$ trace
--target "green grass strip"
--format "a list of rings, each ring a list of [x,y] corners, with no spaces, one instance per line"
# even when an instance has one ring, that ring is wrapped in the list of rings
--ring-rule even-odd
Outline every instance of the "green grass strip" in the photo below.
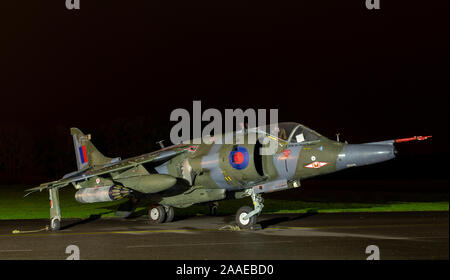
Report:
[[[310,212],[323,213],[364,212],[392,212],[415,211],[449,211],[449,201],[431,202],[405,202],[369,203],[314,202],[300,201],[272,200],[266,199],[264,203],[264,208],[263,213],[306,213]],[[33,194],[23,199],[23,188],[4,188],[0,193],[0,219],[36,219],[49,217],[49,201],[47,192]],[[100,215],[103,217],[112,217],[118,205],[126,200],[88,204],[81,204],[74,200],[75,189],[69,188],[60,190],[61,212],[63,218],[86,218],[92,215]],[[220,202],[218,214],[231,215],[235,213],[240,206],[247,205],[253,205],[249,197],[244,199],[224,201]],[[176,209],[176,215],[199,215],[208,214],[208,206],[194,206],[183,209]],[[136,210],[137,215],[146,215],[147,207],[138,207]]]

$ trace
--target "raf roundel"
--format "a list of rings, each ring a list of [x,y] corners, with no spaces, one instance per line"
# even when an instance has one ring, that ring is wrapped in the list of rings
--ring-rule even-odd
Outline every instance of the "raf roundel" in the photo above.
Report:
[[[243,169],[247,167],[249,163],[249,153],[246,148],[242,147],[238,147],[237,149],[231,151],[229,155],[229,161],[232,167],[239,170]]]

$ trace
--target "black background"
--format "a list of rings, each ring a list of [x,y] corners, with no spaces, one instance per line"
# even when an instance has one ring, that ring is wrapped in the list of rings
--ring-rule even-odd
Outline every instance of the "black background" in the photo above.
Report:
[[[0,183],[34,183],[56,179],[77,168],[69,128],[73,126],[92,134],[94,143],[105,155],[125,158],[158,149],[157,140],[168,139],[173,122],[169,121],[170,112],[178,107],[192,111],[192,100],[202,100],[202,108],[232,109],[241,108],[279,109],[279,120],[302,123],[333,139],[338,131],[342,139],[354,143],[377,141],[421,135],[434,135],[431,141],[404,144],[400,146],[401,158],[377,166],[338,173],[332,178],[425,178],[447,178],[448,144],[448,86],[449,68],[448,45],[448,1],[381,1],[381,10],[366,10],[365,0],[339,1],[208,1],[81,0],[81,10],[67,10],[64,0],[39,1],[25,0],[8,0],[1,3],[0,30],[0,87],[1,97],[0,120]]]

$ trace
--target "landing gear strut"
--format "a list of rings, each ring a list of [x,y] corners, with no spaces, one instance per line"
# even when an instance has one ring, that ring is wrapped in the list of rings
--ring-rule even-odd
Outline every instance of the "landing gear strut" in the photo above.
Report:
[[[214,203],[210,203],[209,206],[209,214],[212,216],[216,216],[217,214],[217,212],[219,204],[218,202],[212,202]]]
[[[57,231],[60,229],[61,223],[61,215],[59,201],[59,196],[58,189],[56,188],[52,188],[50,189],[49,189],[50,209],[50,229],[53,231]]]
[[[173,221],[174,217],[174,208],[171,206],[164,206],[166,213],[166,218],[165,222],[168,223]]]
[[[257,216],[261,213],[264,206],[263,203],[263,199],[261,195],[256,193],[252,187],[245,192],[251,196],[254,206],[254,210],[251,209],[251,207],[245,206],[242,207],[237,211],[235,219],[237,225],[242,229],[247,229],[254,228],[256,224]]]

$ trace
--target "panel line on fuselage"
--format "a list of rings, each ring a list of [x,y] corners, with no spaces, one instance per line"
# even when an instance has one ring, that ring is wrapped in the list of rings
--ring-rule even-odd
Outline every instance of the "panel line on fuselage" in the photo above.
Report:
[[[220,144],[213,144],[213,146],[208,153],[203,158],[201,162],[201,165],[202,169],[205,169],[209,170],[209,176],[210,174],[212,180],[221,188],[228,189],[226,190],[231,190],[233,187],[228,184],[222,171],[219,165],[220,155],[219,151],[222,147],[224,145]]]

